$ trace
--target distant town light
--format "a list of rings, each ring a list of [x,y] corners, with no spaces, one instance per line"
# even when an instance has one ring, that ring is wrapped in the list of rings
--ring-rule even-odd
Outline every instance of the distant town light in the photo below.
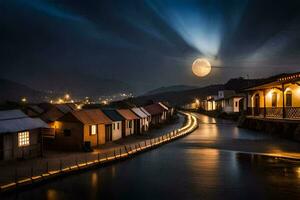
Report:
[[[66,100],[70,99],[70,95],[69,94],[65,94],[65,98]]]
[[[26,101],[27,103],[27,101],[26,97],[24,97],[20,100],[25,103]]]
[[[64,100],[60,98],[58,100],[59,105],[60,104],[64,103]]]

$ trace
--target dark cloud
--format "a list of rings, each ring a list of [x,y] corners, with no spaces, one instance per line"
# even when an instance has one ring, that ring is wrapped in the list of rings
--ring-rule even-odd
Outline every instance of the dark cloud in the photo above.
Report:
[[[282,72],[299,70],[300,36],[300,2],[289,0],[282,1],[238,0],[219,1],[215,0],[166,0],[162,1],[154,0],[111,0],[103,1],[89,0],[85,1],[73,0],[17,0],[13,1],[0,1],[0,44],[1,76],[32,85],[41,89],[51,88],[51,84],[55,73],[64,73],[70,77],[74,76],[76,82],[80,77],[80,73],[84,73],[83,80],[90,75],[100,79],[108,78],[115,79],[134,85],[139,91],[164,85],[179,84],[187,84],[200,85],[223,82],[232,77],[249,75],[260,77]],[[194,77],[191,72],[191,64],[196,57],[208,57],[216,62],[220,68],[215,68],[208,77],[201,79]],[[64,80],[54,80],[58,83]]]

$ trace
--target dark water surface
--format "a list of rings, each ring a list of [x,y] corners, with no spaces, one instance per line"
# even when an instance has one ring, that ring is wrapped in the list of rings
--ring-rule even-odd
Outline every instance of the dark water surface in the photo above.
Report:
[[[186,137],[135,157],[132,159],[99,169],[58,179],[30,190],[8,195],[0,199],[47,199],[51,200],[64,199],[181,199],[300,199],[300,162],[279,159],[240,152],[260,152],[285,151],[298,151],[299,144],[272,138],[263,134],[236,128],[235,124],[227,121],[217,121],[206,116],[198,115],[200,123],[198,130]]]

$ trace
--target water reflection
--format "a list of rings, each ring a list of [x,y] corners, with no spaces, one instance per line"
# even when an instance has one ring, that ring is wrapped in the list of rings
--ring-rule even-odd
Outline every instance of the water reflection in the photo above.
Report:
[[[269,151],[280,153],[288,149],[297,150],[297,146],[284,142],[279,142],[268,136],[242,129],[238,129],[232,124],[201,124],[198,130],[186,137],[128,160],[113,165],[60,179],[27,191],[2,197],[0,199],[48,199],[52,200],[61,199],[152,199],[259,199],[300,199],[300,163],[271,157],[252,154],[238,153],[242,151],[252,152],[256,151],[260,152]],[[215,120],[204,116],[203,121],[211,122]]]

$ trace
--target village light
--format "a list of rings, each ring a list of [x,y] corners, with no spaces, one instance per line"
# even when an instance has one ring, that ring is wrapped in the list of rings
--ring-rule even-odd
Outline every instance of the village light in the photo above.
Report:
[[[23,103],[27,102],[26,96],[25,98],[24,96],[21,100]]]
[[[65,94],[65,96],[64,96],[66,100],[70,99],[70,95],[69,94]]]
[[[64,103],[64,100],[60,98],[58,100],[59,105],[60,104]]]

